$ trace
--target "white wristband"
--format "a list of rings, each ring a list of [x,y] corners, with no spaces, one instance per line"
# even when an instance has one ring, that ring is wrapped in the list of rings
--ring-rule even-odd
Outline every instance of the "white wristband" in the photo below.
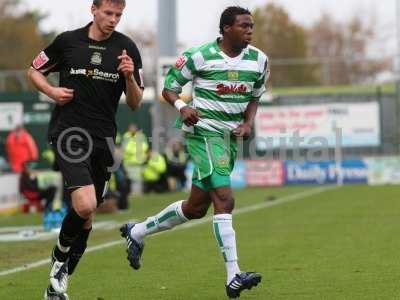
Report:
[[[188,105],[182,100],[180,99],[177,99],[174,103],[175,108],[180,112],[180,110],[184,107]]]

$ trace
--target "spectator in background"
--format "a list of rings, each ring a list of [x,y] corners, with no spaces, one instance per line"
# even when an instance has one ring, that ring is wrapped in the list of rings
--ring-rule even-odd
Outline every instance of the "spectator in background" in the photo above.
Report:
[[[113,173],[110,178],[108,186],[107,191],[104,196],[104,201],[97,207],[96,212],[97,213],[107,214],[110,213],[114,213],[118,211],[118,204],[120,196],[119,192],[116,189],[115,175]]]
[[[147,159],[145,163],[142,171],[144,184],[144,192],[147,193],[153,192],[160,193],[164,192],[168,190],[168,186],[166,178],[166,173],[167,165],[164,156],[157,152],[149,150],[147,152]]]
[[[119,167],[113,174],[113,175],[115,179],[116,189],[117,190],[119,194],[118,203],[118,209],[120,210],[124,210],[128,209],[129,205],[129,203],[128,198],[131,191],[131,182],[125,169],[123,163],[121,163]]]
[[[186,168],[188,160],[188,157],[183,145],[180,141],[175,141],[172,146],[167,148],[165,153],[167,161],[167,176],[169,188],[171,191],[183,189],[186,185],[186,181],[187,179],[185,173]]]
[[[114,151],[114,159],[121,162],[118,167],[114,172],[111,177],[109,185],[110,189],[114,191],[118,195],[117,200],[117,206],[119,210],[123,210],[128,209],[129,205],[128,197],[131,191],[131,181],[126,170],[124,166],[123,157],[123,151],[117,139],[117,144]]]
[[[139,130],[135,124],[132,123],[128,125],[127,133],[126,131],[123,135],[121,144],[124,152],[124,162],[128,165],[139,165],[143,164],[146,159],[146,152],[148,151],[149,147],[147,140],[147,138],[143,132]]]
[[[21,126],[17,126],[16,128],[9,133],[6,139],[6,150],[11,167],[14,172],[20,173],[23,171],[25,162],[38,159],[38,149],[36,144],[34,140],[27,130]]]
[[[6,149],[5,150],[6,137],[0,137],[0,174],[5,173],[10,173],[11,171],[11,167],[9,162],[7,158]]]
[[[44,189],[39,186],[39,183],[37,173],[34,169],[37,163],[33,161],[28,161],[24,163],[22,172],[20,177],[19,186],[20,193],[25,197],[27,201],[22,207],[22,212],[31,212],[29,211],[39,212],[50,209],[50,207],[54,199],[57,189],[55,186],[50,186]]]
[[[0,155],[0,174],[7,172],[10,172],[11,170],[10,164],[8,162],[5,157]]]
[[[124,210],[128,209],[129,203],[128,204],[129,188],[129,179],[127,182],[126,179],[127,179],[124,173],[123,165],[121,164],[119,168],[111,175],[107,191],[104,197],[104,202],[97,208],[96,213],[113,213],[119,210]]]
[[[60,171],[59,167],[55,158],[55,154],[51,147],[49,147],[42,151],[42,152],[41,156],[44,162],[46,162],[48,167],[54,171],[56,172],[60,172],[60,173],[62,177],[62,173]],[[62,190],[62,194],[61,198],[66,210],[69,211],[71,207],[72,203],[71,204],[72,199],[67,187],[64,183],[64,179],[63,176],[60,183],[60,187]]]
[[[123,160],[131,185],[130,189],[134,193],[141,193],[143,190],[142,173],[143,165],[147,160],[146,154],[149,149],[149,145],[146,137],[143,132],[139,130],[135,124],[132,123],[128,125],[128,130],[123,135],[121,144],[123,152]]]

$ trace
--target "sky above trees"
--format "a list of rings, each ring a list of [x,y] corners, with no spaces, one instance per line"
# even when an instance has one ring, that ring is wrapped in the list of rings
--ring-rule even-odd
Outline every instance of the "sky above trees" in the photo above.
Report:
[[[380,43],[385,45],[380,49],[394,51],[395,45],[395,0],[350,0],[310,0],[304,1],[290,0],[177,0],[178,14],[178,40],[188,46],[202,43],[214,38],[218,31],[219,16],[224,7],[237,4],[251,9],[271,3],[283,6],[293,20],[305,26],[311,26],[323,13],[330,14],[335,20],[344,21],[355,15],[361,16],[365,19],[372,17],[377,20],[377,32],[379,32]],[[41,28],[47,31],[55,30],[62,31],[80,26],[91,19],[89,11],[92,0],[51,1],[47,0],[24,0],[23,9],[36,9],[49,15],[41,24]],[[128,0],[128,4],[120,26],[120,30],[144,27],[149,28],[156,28],[157,8],[157,0],[136,1]]]

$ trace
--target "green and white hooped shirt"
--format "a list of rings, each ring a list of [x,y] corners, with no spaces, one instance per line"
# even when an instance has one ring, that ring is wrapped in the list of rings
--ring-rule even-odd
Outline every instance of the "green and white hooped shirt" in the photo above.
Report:
[[[191,80],[193,86],[191,106],[197,109],[201,114],[201,119],[195,126],[197,132],[205,135],[222,134],[226,131],[230,132],[244,121],[244,113],[250,101],[257,101],[266,90],[265,83],[269,75],[268,57],[262,51],[251,45],[244,49],[241,54],[233,58],[226,55],[219,46],[218,39],[213,42],[187,50],[178,59],[175,65],[169,70],[164,83],[165,88],[180,94],[184,85]],[[193,132],[193,128],[183,125],[182,129],[189,132]]]

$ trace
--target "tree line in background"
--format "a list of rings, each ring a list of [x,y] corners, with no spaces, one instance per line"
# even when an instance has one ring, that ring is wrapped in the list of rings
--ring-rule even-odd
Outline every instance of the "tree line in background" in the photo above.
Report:
[[[46,33],[41,32],[39,28],[40,21],[44,19],[45,16],[36,11],[31,11],[19,12],[18,9],[20,2],[19,0],[0,0],[0,69],[5,70],[26,68],[32,60],[34,55],[48,43],[54,36],[54,32]]]
[[[373,81],[380,72],[391,69],[391,57],[367,58],[369,43],[376,38],[376,34],[373,23],[367,24],[360,17],[356,16],[344,23],[337,22],[330,14],[324,13],[309,29],[293,21],[286,10],[277,4],[269,4],[256,8],[252,14],[255,22],[254,35],[254,45],[267,53],[271,62],[271,84],[276,87],[283,86],[327,85],[350,84]],[[37,11],[23,11],[19,9],[20,0],[0,0],[0,71],[26,69],[29,65],[34,55],[54,38],[55,32],[43,33],[39,28],[40,22],[46,17]],[[154,63],[154,56],[156,52],[155,32],[150,29],[146,31],[128,30],[127,34],[131,36],[142,50],[144,63],[149,62]],[[155,72],[148,70],[150,77],[154,76]],[[155,79],[147,79],[150,84]]]
[[[20,11],[20,0],[0,0],[0,72],[0,86],[0,90],[18,90],[26,85],[26,79],[22,77],[19,73],[14,73],[10,70],[16,70],[27,69],[34,57],[48,42],[54,38],[55,32],[43,33],[39,28],[39,23],[46,17],[37,11]]]
[[[383,71],[390,71],[392,64],[392,57],[368,58],[367,53],[370,49],[370,45],[377,38],[375,30],[376,26],[375,22],[365,23],[365,16],[355,16],[344,23],[340,23],[327,13],[322,14],[313,24],[310,28],[306,28],[290,19],[289,14],[280,6],[276,4],[268,4],[257,9],[252,13],[255,22],[254,35],[254,45],[265,51],[269,55],[271,62],[271,81],[273,86],[333,85],[355,84],[374,81],[376,76]]]

